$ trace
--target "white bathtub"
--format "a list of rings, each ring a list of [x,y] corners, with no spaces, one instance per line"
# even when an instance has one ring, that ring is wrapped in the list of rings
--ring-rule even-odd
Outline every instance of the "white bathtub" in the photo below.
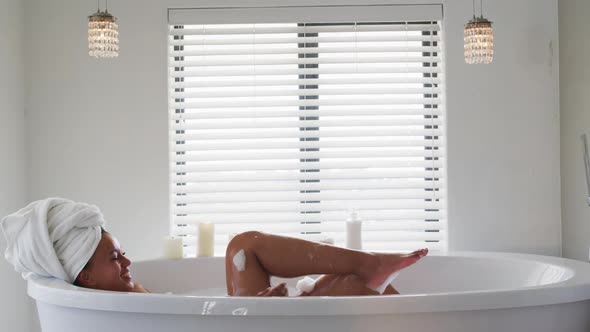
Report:
[[[228,331],[251,332],[278,331],[353,331],[456,332],[569,331],[590,332],[590,263],[544,256],[490,253],[454,253],[440,256],[427,256],[419,263],[405,270],[393,284],[403,295],[366,297],[238,298],[225,296],[224,264],[222,258],[187,259],[175,261],[160,260],[137,262],[131,268],[135,279],[153,292],[175,294],[136,294],[96,291],[78,288],[54,279],[33,279],[28,282],[28,294],[36,300],[40,321],[44,332],[94,331]]]

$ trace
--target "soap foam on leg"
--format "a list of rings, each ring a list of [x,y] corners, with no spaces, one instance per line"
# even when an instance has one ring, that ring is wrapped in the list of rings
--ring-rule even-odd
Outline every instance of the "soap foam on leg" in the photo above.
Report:
[[[246,262],[246,258],[245,253],[243,249],[242,249],[237,253],[235,254],[232,260],[234,265],[239,272],[241,272],[245,270]]]

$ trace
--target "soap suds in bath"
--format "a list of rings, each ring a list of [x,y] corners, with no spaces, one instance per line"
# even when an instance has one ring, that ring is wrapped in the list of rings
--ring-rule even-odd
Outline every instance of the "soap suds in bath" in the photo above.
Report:
[[[296,285],[296,289],[300,291],[302,293],[308,293],[312,292],[315,287],[316,280],[308,276],[305,276],[305,277],[297,281]]]
[[[242,248],[239,252],[234,255],[233,259],[233,263],[236,268],[239,272],[241,272],[245,270],[246,262],[246,257],[243,249]]]

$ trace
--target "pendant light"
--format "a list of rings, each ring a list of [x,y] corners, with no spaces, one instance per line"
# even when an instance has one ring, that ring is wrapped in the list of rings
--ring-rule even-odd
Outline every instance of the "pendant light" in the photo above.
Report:
[[[117,57],[119,52],[119,46],[117,18],[112,15],[108,12],[108,0],[107,0],[104,11],[100,11],[100,1],[98,4],[97,12],[88,17],[88,39],[89,55],[98,58],[110,58]]]
[[[494,39],[493,35],[492,22],[483,17],[482,0],[480,0],[480,17],[476,17],[475,12],[475,0],[473,0],[473,19],[466,24],[464,30],[464,54],[465,62],[469,64],[488,64],[493,61],[494,49]]]

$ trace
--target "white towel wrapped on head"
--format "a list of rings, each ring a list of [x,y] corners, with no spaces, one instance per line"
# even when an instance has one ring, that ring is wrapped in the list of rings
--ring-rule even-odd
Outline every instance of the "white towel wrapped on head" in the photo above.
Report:
[[[105,223],[101,212],[96,206],[83,203],[78,203],[62,198],[49,198],[33,202],[24,208],[6,217],[0,221],[0,228],[4,234],[7,244],[5,255],[6,260],[13,264],[17,272],[21,272],[24,279],[28,279],[33,274],[61,279],[73,283],[80,272],[92,256],[101,238],[101,228]]]

